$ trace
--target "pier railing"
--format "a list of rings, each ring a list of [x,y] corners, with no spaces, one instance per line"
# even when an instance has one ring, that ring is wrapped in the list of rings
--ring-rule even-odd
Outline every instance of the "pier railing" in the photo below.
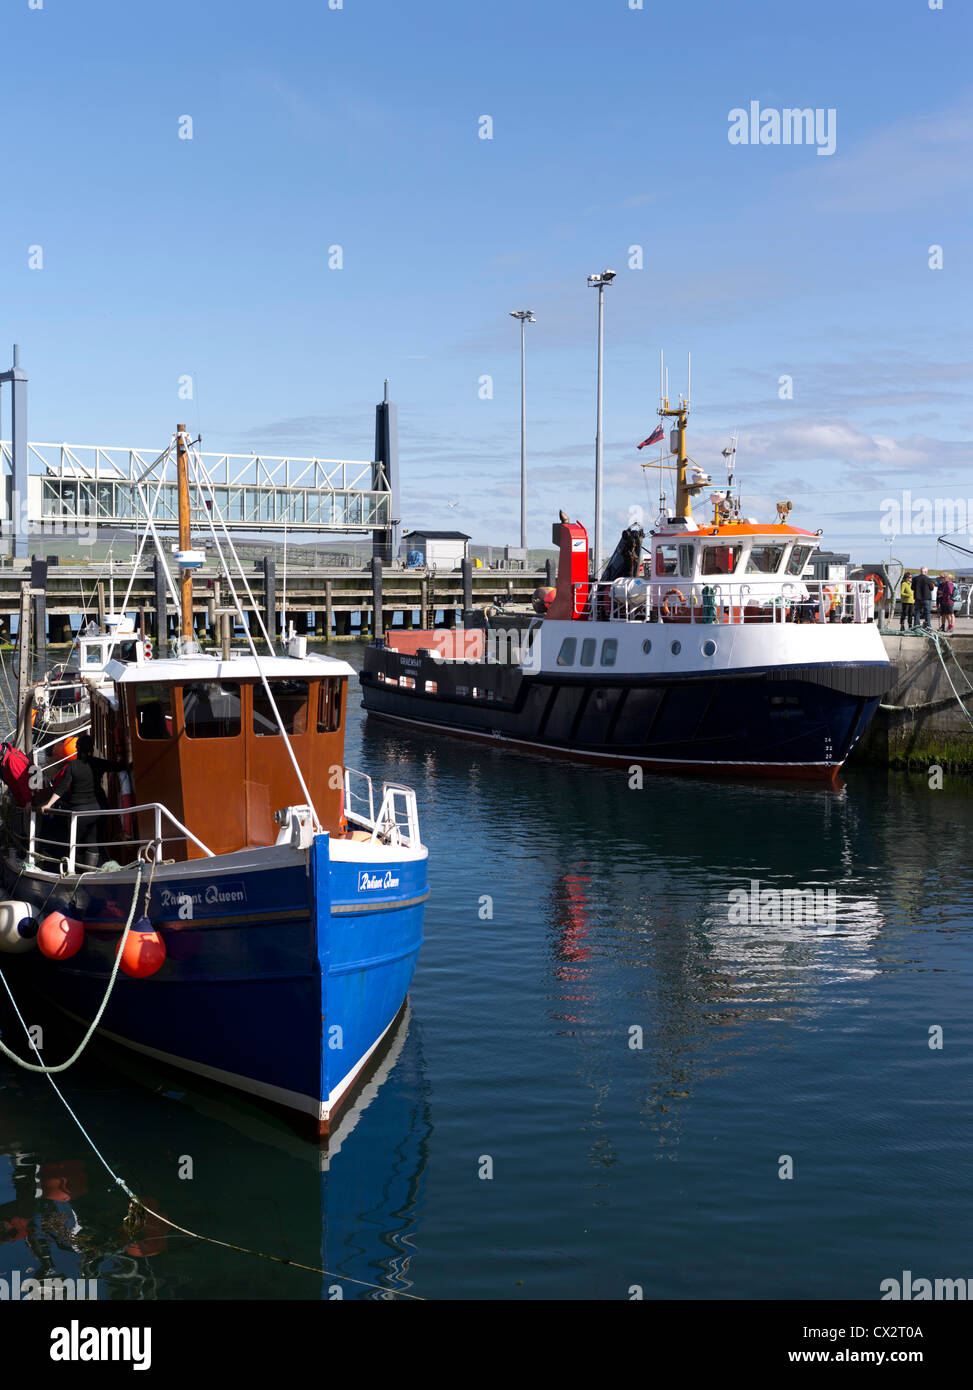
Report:
[[[344,808],[347,821],[371,833],[371,841],[415,849],[421,845],[419,828],[417,803],[414,790],[402,784],[391,782],[383,782],[377,813],[375,808],[376,789],[371,776],[347,767],[344,774]]]
[[[675,576],[658,579],[633,578],[575,584],[575,611],[580,617],[602,621],[719,624],[850,622],[861,624],[871,622],[874,616],[874,586],[871,580],[793,580],[755,576],[736,579],[711,578],[686,580]]]

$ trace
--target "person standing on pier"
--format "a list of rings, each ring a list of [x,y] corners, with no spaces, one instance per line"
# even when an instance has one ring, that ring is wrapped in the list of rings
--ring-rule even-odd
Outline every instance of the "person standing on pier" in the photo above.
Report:
[[[914,625],[915,604],[911,573],[906,573],[903,578],[900,589],[900,631],[904,631]]]
[[[915,577],[913,586],[916,614],[916,625],[931,630],[932,603],[935,586],[928,573],[928,566],[923,566],[920,574]]]
[[[949,575],[941,575],[937,589],[937,606],[940,618],[940,631],[951,633],[954,629],[955,586]]]

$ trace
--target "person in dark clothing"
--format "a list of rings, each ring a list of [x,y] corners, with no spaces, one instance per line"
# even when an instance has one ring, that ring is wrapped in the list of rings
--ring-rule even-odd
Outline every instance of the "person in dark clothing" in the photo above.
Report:
[[[928,574],[928,568],[923,566],[920,574],[915,576],[912,587],[915,599],[916,624],[931,630],[932,599],[935,588],[935,584]]]
[[[48,812],[59,803],[64,811],[96,811],[105,808],[105,800],[101,787],[101,779],[106,772],[120,770],[122,765],[94,757],[94,744],[90,735],[79,735],[77,742],[77,754],[75,759],[68,762],[57,786],[42,809]],[[96,847],[102,838],[102,818],[96,815],[86,815],[78,817],[76,837],[79,862],[88,867],[97,867],[100,859]],[[70,835],[66,825],[65,840]]]

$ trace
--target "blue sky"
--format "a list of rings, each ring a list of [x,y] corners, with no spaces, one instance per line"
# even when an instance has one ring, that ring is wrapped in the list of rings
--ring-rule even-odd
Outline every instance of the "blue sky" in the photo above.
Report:
[[[970,197],[973,180],[973,81],[968,72],[973,20],[961,0],[824,0],[784,6],[777,0],[647,0],[640,11],[624,0],[347,0],[335,11],[323,0],[42,0],[3,0],[0,17],[7,123],[0,224],[0,364],[16,340],[30,378],[30,439],[149,446],[165,443],[179,415],[203,432],[204,448],[368,458],[384,377],[399,408],[404,523],[462,528],[483,542],[519,540],[519,327],[507,311],[529,306],[539,320],[527,330],[531,544],[546,544],[559,507],[592,522],[596,300],[585,275],[610,266],[619,277],[606,294],[605,537],[609,551],[632,503],[656,510],[635,446],[656,424],[659,347],[665,347],[673,390],[683,385],[686,350],[694,355],[690,453],[718,476],[719,451],[737,427],[747,510],[767,516],[778,496],[794,500],[794,519],[865,560],[887,554],[880,503],[908,488],[917,497],[971,500]],[[765,108],[834,108],[838,145],[830,157],[807,145],[731,145],[728,112],[756,100]],[[935,564],[935,537],[900,536],[894,554]],[[179,402],[178,379],[194,374],[196,400]],[[178,139],[179,117],[193,116],[193,140]],[[27,268],[31,245],[43,246],[43,270]],[[781,376],[793,377],[793,400],[778,399]],[[930,246],[942,246],[943,269],[929,269]],[[493,139],[478,138],[480,116],[492,117]],[[329,270],[329,247],[338,244],[344,267]],[[643,247],[643,269],[629,268],[632,245]],[[481,377],[492,377],[493,399],[480,399]]]

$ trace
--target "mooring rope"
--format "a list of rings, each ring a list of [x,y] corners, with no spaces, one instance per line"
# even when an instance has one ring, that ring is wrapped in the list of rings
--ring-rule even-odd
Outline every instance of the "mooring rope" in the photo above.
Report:
[[[14,1054],[0,1041],[0,1051],[26,1070],[44,1075],[49,1082],[83,1137],[111,1178],[130,1200],[125,1222],[131,1234],[137,1234],[137,1225],[145,1220],[135,1218],[138,1210],[187,1237],[324,1277],[352,1284],[398,1298],[425,1301],[422,1296],[395,1289],[316,1266],[310,1265],[193,1231],[182,1226],[149,1207],[113,1169],[78,1117],[54,1079],[54,1074],[63,1071],[80,1056],[97,1026],[107,1004],[118,973],[124,943],[132,924],[141,881],[142,863],[140,859],[132,907],[117,953],[115,965],[103,1003],[83,1042],[72,1058],[58,1066],[47,1066],[1,970],[0,976],[16,1016],[24,1030],[29,1044],[38,1058],[38,1064],[26,1063]],[[147,885],[144,912],[147,913],[155,865],[153,860]]]
[[[74,1052],[66,1061],[54,1066],[30,1063],[17,1055],[0,1039],[0,1053],[27,1071],[49,1075],[56,1074],[67,1070],[81,1057],[98,1026],[110,1000],[120,970],[123,951],[135,918],[141,884],[143,863],[139,859],[135,886],[127,922],[118,947],[108,985],[99,1008],[86,1033]],[[6,977],[0,968],[0,979],[16,1011],[16,1005]],[[152,874],[151,870],[146,895],[146,909],[151,891]]]
[[[131,1234],[137,1234],[135,1213],[136,1208],[172,1229],[192,1239],[222,1247],[296,1269],[374,1290],[383,1294],[415,1301],[425,1301],[422,1296],[395,1289],[316,1266],[310,1265],[193,1231],[182,1226],[149,1207],[114,1170],[80,1120],[54,1079],[53,1074],[57,1069],[41,1065],[28,1068],[44,1074],[88,1145],[111,1178],[130,1200],[125,1222]],[[39,1061],[43,1063],[42,1055],[8,987],[7,991],[15,1013]]]
[[[962,668],[955,652],[949,642],[943,640],[945,636],[930,629],[912,629],[909,631],[932,641],[956,703],[969,722],[973,727],[973,718],[963,701],[973,692],[973,687]],[[889,712],[912,712],[950,707],[954,700],[946,697],[938,700],[921,702],[909,705],[897,705],[880,703],[879,708]],[[952,656],[961,675],[967,686],[967,690],[964,694],[958,691],[950,675],[943,653],[944,646]],[[881,635],[902,635],[893,629],[884,629]]]

